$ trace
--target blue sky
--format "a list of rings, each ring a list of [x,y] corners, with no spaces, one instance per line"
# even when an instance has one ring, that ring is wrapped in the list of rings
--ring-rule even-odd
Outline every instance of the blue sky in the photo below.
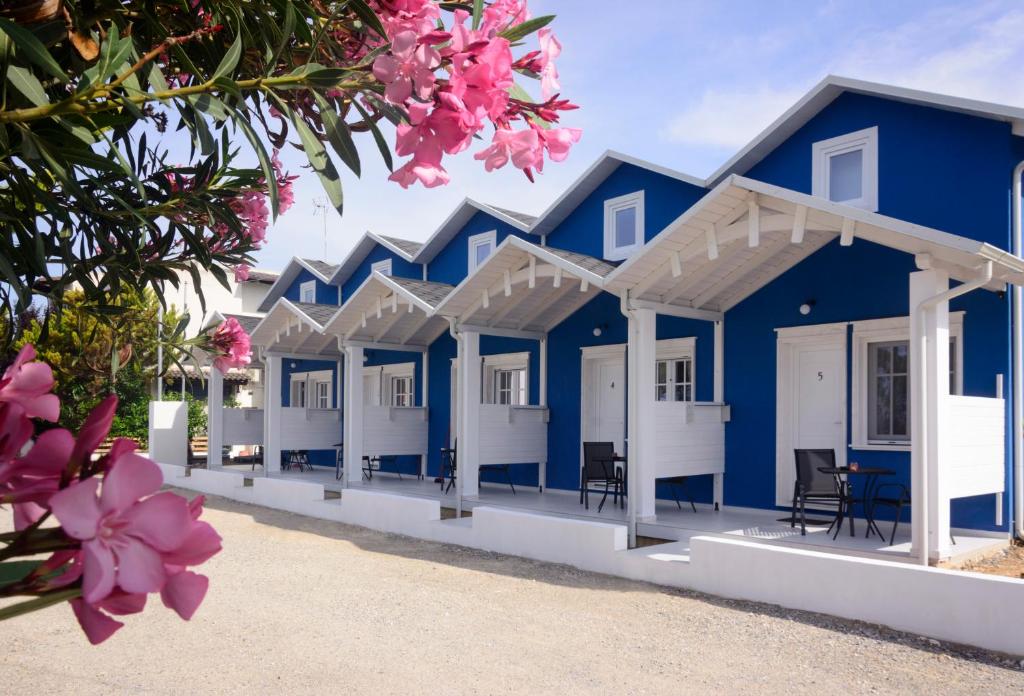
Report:
[[[297,152],[283,154],[290,171],[297,174],[295,206],[275,223],[257,260],[260,268],[279,269],[294,255],[340,261],[365,230],[421,241],[430,235],[464,196],[533,214],[542,211],[605,150],[613,149],[701,177],[708,175],[828,73],[1024,106],[1024,5],[1010,1],[973,2],[863,1],[804,2],[637,0],[629,3],[573,0],[531,0],[534,15],[557,13],[554,29],[564,46],[559,66],[564,94],[582,107],[564,118],[564,124],[584,128],[583,138],[565,163],[549,165],[533,185],[512,167],[488,175],[469,152],[448,160],[452,181],[446,188],[404,190],[386,180],[387,174],[374,147],[365,137],[360,144],[365,168],[361,180],[345,171],[345,216],[328,211],[325,255],[324,216],[314,214],[314,200],[323,196],[316,176],[300,167],[305,158]]]

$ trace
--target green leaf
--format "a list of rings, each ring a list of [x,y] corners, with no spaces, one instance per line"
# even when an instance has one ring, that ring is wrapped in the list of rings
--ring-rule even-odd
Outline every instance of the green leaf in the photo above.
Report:
[[[7,67],[7,80],[13,87],[27,99],[35,105],[40,107],[48,105],[49,101],[41,83],[31,73],[28,69],[19,66],[11,65]]]
[[[473,30],[478,29],[481,23],[483,7],[484,3],[483,0],[474,0],[473,4],[472,21],[471,25]]]
[[[221,77],[226,77],[233,73],[239,62],[242,52],[242,33],[238,32],[235,40],[223,58],[211,77],[211,80],[215,80]]]
[[[325,132],[332,147],[342,160],[357,176],[361,176],[361,168],[358,151],[346,122],[336,114],[333,107],[322,95],[314,92],[314,97],[317,103]]]
[[[339,174],[321,142],[306,123],[300,116],[291,111],[292,122],[295,127],[311,165],[318,175],[333,206],[341,213],[343,206],[343,193]]]
[[[550,23],[555,19],[555,15],[547,15],[531,19],[509,28],[498,35],[504,38],[511,42],[517,42],[544,27]]]
[[[37,39],[33,33],[5,19],[0,19],[0,30],[7,34],[19,49],[19,54],[57,79],[62,83],[67,83],[68,79],[65,73],[43,44]]]
[[[389,171],[393,171],[393,161],[391,152],[386,140],[376,124],[358,101],[354,99],[351,103],[357,109],[367,125],[370,129],[376,144]]]
[[[374,11],[368,6],[364,0],[349,0],[349,5],[360,20],[381,37],[386,37],[387,33],[382,23]]]
[[[75,588],[73,589],[65,589],[45,594],[34,599],[3,607],[0,611],[0,621],[9,619],[24,614],[39,610],[52,605],[64,602],[79,596],[81,593],[81,588]]]
[[[279,213],[278,191],[276,179],[271,160],[267,153],[262,141],[249,122],[245,115],[240,110],[235,110],[235,124],[243,131],[257,155],[263,175],[268,187],[268,192],[270,199],[273,218],[276,219]]]
[[[268,66],[266,75],[271,76],[276,70],[277,62],[288,43],[293,33],[297,14],[291,0],[288,1],[284,8],[284,22],[280,41],[266,61]]]
[[[0,563],[0,586],[5,586],[22,580],[43,563],[43,561],[37,560],[7,561]]]

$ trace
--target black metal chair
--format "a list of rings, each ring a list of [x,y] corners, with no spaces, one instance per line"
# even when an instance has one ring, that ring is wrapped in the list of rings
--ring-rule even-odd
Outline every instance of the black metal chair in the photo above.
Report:
[[[581,475],[581,502],[585,505],[585,509],[589,509],[589,492],[592,485],[604,486],[603,495],[598,507],[598,513],[602,510],[610,491],[613,495],[613,505],[619,503],[623,507],[626,493],[624,477],[619,473],[616,466],[616,462],[625,462],[625,458],[615,454],[613,442],[584,442],[584,460]]]
[[[440,484],[444,493],[447,493],[455,484],[457,472],[457,451],[455,447],[450,448],[441,448],[441,471]],[[447,476],[449,482],[445,488],[445,480]]]
[[[696,507],[688,488],[687,482],[688,476],[676,476],[659,479],[669,486],[678,509],[682,509],[679,493],[681,491],[685,496],[691,506],[693,512],[697,512]]]
[[[478,472],[478,486],[481,479],[482,473],[486,471],[497,472],[504,474],[505,481],[511,488],[513,495],[517,495],[515,489],[510,473],[511,467],[509,464],[490,464],[486,465],[480,465]]]
[[[290,450],[284,468],[285,470],[289,470],[293,467],[297,467],[300,472],[305,471],[312,471],[312,466],[309,460],[308,454],[308,450]]]
[[[834,468],[836,464],[834,449],[796,449],[795,453],[796,471],[796,480],[794,487],[791,527],[795,527],[798,507],[801,527],[801,535],[806,535],[806,517],[805,510],[807,504],[823,503],[838,506],[837,518],[832,522],[842,527],[846,498],[845,486],[839,478],[831,474],[822,473],[819,469],[825,467]]]
[[[895,535],[899,525],[902,509],[910,505],[912,501],[909,489],[904,484],[896,483],[884,483],[876,486],[870,505],[869,515],[873,524],[875,520],[875,510],[878,505],[894,509],[894,518],[892,530],[889,541],[890,546],[894,544]],[[952,544],[956,544],[954,535],[950,531],[950,540]]]

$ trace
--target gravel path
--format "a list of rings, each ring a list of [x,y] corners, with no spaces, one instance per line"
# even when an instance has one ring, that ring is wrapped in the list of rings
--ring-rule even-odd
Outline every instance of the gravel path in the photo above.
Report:
[[[211,591],[192,623],[186,624],[156,602],[100,648],[86,643],[67,607],[58,607],[0,624],[0,670],[4,693],[133,694],[212,693],[532,694],[831,693],[934,694],[1021,693],[1024,677],[1015,661],[855,623],[761,605],[731,601],[588,573],[565,567],[409,539],[213,498],[208,501],[208,517],[225,538],[225,550],[203,568],[212,579]]]

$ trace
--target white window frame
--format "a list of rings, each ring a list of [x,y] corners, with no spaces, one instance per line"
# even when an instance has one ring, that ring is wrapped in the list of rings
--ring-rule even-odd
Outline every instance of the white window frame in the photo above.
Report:
[[[370,273],[379,272],[385,276],[392,276],[392,259],[385,259],[371,264]]]
[[[521,371],[523,375],[519,378],[519,383],[513,385],[513,393],[518,393],[522,395],[522,403],[507,404],[513,406],[524,406],[530,404],[530,383],[529,352],[518,352],[483,356],[484,377],[482,386],[484,396],[483,403],[498,404],[498,373],[516,371]]]
[[[618,261],[626,259],[634,252],[644,246],[644,190],[634,192],[604,201],[604,259],[611,261]],[[615,245],[615,213],[620,210],[632,207],[636,207],[636,225],[634,243],[630,245],[619,246]]]
[[[331,370],[318,370],[320,371],[297,372],[289,374],[289,406],[301,408],[319,408],[330,409],[331,396],[333,384],[333,376]],[[320,383],[328,385],[327,392],[327,406],[321,407],[318,400]],[[299,384],[303,393],[302,404],[297,406],[295,397]]]
[[[853,345],[851,378],[852,436],[851,448],[859,450],[908,451],[912,448],[910,441],[891,441],[871,440],[868,435],[868,400],[870,391],[868,387],[868,370],[870,362],[868,352],[870,344],[910,340],[909,317],[893,317],[881,319],[853,322]],[[949,312],[949,335],[956,343],[955,365],[951,366],[955,375],[955,393],[962,394],[963,390],[964,338],[963,329],[964,311]]]
[[[301,283],[299,287],[299,301],[306,303],[316,303],[316,280],[310,280]],[[309,295],[309,299],[306,299],[308,291]]]
[[[366,403],[366,405],[383,406],[399,406],[394,403],[393,385],[392,381],[395,377],[412,379],[411,400],[410,406],[415,406],[415,362],[409,362],[384,365],[363,367],[364,383],[367,376],[375,380],[376,388],[372,390],[373,399],[377,403]]]
[[[814,143],[812,147],[812,195],[830,200],[829,162],[831,157],[859,150],[862,151],[861,198],[834,202],[876,212],[878,208],[878,127],[875,126]]]
[[[477,262],[477,250],[479,246],[489,245],[491,249],[487,257],[488,258],[495,252],[497,245],[497,230],[490,231],[472,235],[468,239],[468,272],[471,273],[481,264]]]
[[[653,368],[655,372],[655,392],[653,396],[657,401],[657,374],[658,364],[662,362],[669,363],[672,368],[675,362],[681,360],[688,360],[690,364],[690,377],[691,397],[690,402],[696,401],[696,384],[695,337],[686,337],[675,339],[667,339],[656,341],[656,359]],[[668,389],[669,401],[677,401],[674,397],[675,391],[674,374],[671,374],[667,383]]]
[[[314,408],[321,409],[329,409],[331,406],[331,382],[323,381],[313,381],[314,393]]]
[[[409,375],[391,375],[389,379],[389,404],[394,407],[414,407],[415,389],[413,375]],[[406,387],[400,389],[396,387]]]

